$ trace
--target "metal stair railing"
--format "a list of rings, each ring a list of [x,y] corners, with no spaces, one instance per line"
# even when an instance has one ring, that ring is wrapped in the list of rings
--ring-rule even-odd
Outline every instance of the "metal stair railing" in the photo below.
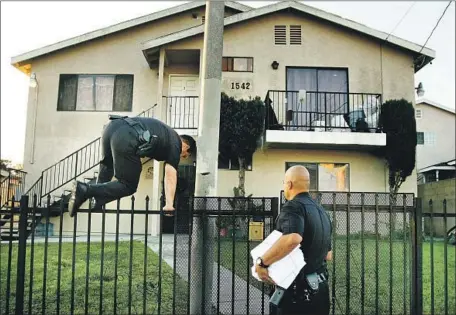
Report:
[[[43,198],[87,172],[99,165],[100,159],[100,144],[101,136],[76,151],[65,157],[53,165],[43,170],[40,177],[37,180],[24,194],[30,196],[37,195],[37,205],[42,206]],[[158,105],[156,104],[153,106],[135,116],[138,117],[154,117],[154,108]],[[29,198],[29,205],[32,206],[31,201],[32,203],[33,198]]]

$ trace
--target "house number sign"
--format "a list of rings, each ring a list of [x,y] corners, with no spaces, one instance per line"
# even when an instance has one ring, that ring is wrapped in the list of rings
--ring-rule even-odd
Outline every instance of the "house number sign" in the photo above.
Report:
[[[237,82],[231,82],[231,87],[230,85],[231,90],[240,90],[238,89],[246,90],[250,90],[251,87],[251,83],[249,82],[239,82],[235,81]]]
[[[246,96],[250,95],[253,91],[253,80],[240,77],[236,78],[224,78],[223,81],[223,91],[229,95],[235,95],[248,97]]]

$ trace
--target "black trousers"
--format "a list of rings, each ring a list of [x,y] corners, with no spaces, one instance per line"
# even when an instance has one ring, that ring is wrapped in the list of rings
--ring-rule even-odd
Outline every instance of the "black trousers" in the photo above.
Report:
[[[104,129],[101,139],[102,159],[101,158],[97,184],[88,185],[87,198],[95,198],[97,206],[100,206],[123,197],[131,195],[136,192],[138,185],[142,168],[140,157],[136,153],[139,143],[138,136],[135,130],[124,121],[120,119],[116,119],[111,121]],[[111,181],[114,175],[115,180]]]
[[[283,297],[281,302],[280,307],[277,311],[277,315],[328,315],[330,312],[330,304],[329,287],[328,281],[319,284],[319,290],[316,294],[309,297],[310,301],[307,301],[303,298],[304,294],[300,291],[295,296],[291,290],[287,290]]]

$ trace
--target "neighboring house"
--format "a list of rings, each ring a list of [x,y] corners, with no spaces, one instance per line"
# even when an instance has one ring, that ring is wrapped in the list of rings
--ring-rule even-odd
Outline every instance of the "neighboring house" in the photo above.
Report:
[[[307,166],[311,174],[311,189],[323,191],[344,191],[388,192],[387,167],[383,159],[374,154],[376,150],[386,145],[386,136],[377,127],[380,104],[385,100],[404,98],[414,103],[414,74],[434,59],[434,51],[402,39],[386,34],[357,23],[294,1],[286,1],[254,9],[232,2],[226,2],[223,56],[223,92],[238,97],[262,97],[267,107],[266,127],[261,146],[251,158],[246,176],[246,192],[255,196],[278,196],[283,188],[282,179],[287,166],[299,163]],[[204,2],[193,2],[132,20],[35,50],[12,58],[12,65],[36,79],[37,86],[29,91],[24,167],[29,174],[29,188],[42,174],[43,194],[61,194],[74,173],[90,177],[87,171],[98,162],[93,152],[98,151],[97,142],[84,147],[100,135],[110,113],[135,115],[157,104],[153,111],[154,116],[168,123],[181,133],[188,133],[197,138],[199,96],[205,8]],[[144,208],[143,201],[147,194],[152,198],[151,209],[158,209],[161,192],[162,168],[160,162],[145,162],[136,198],[136,208]],[[221,157],[219,161],[218,192],[219,196],[233,196],[232,188],[237,185],[238,175],[235,157]],[[183,161],[180,171],[180,190],[191,194],[194,183],[193,161]],[[415,171],[401,188],[401,192],[417,192]],[[99,216],[92,218],[92,230],[100,230]],[[143,231],[143,223],[136,220],[135,231]],[[155,217],[151,223],[153,233],[157,232],[157,221]],[[121,231],[129,232],[129,223],[123,221]],[[72,221],[65,217],[66,230],[71,230]],[[111,217],[106,229],[113,229],[115,220]],[[121,205],[128,209],[130,202],[125,198]]]
[[[456,117],[455,110],[426,99],[417,99],[415,113],[417,128],[417,158],[416,162],[418,172],[425,168],[428,168],[455,159],[456,127]]]
[[[440,163],[423,168],[418,170],[418,183],[423,184],[433,182],[437,182],[441,180],[452,179],[456,179],[456,172],[455,159],[449,161]],[[453,148],[454,150],[454,145]]]

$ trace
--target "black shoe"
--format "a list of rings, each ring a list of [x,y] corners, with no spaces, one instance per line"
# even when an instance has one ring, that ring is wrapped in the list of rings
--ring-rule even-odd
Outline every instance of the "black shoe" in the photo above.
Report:
[[[75,216],[77,211],[80,207],[87,199],[86,195],[87,191],[87,185],[83,183],[76,181],[74,181],[71,195],[68,206],[69,213],[70,217],[74,217]]]

